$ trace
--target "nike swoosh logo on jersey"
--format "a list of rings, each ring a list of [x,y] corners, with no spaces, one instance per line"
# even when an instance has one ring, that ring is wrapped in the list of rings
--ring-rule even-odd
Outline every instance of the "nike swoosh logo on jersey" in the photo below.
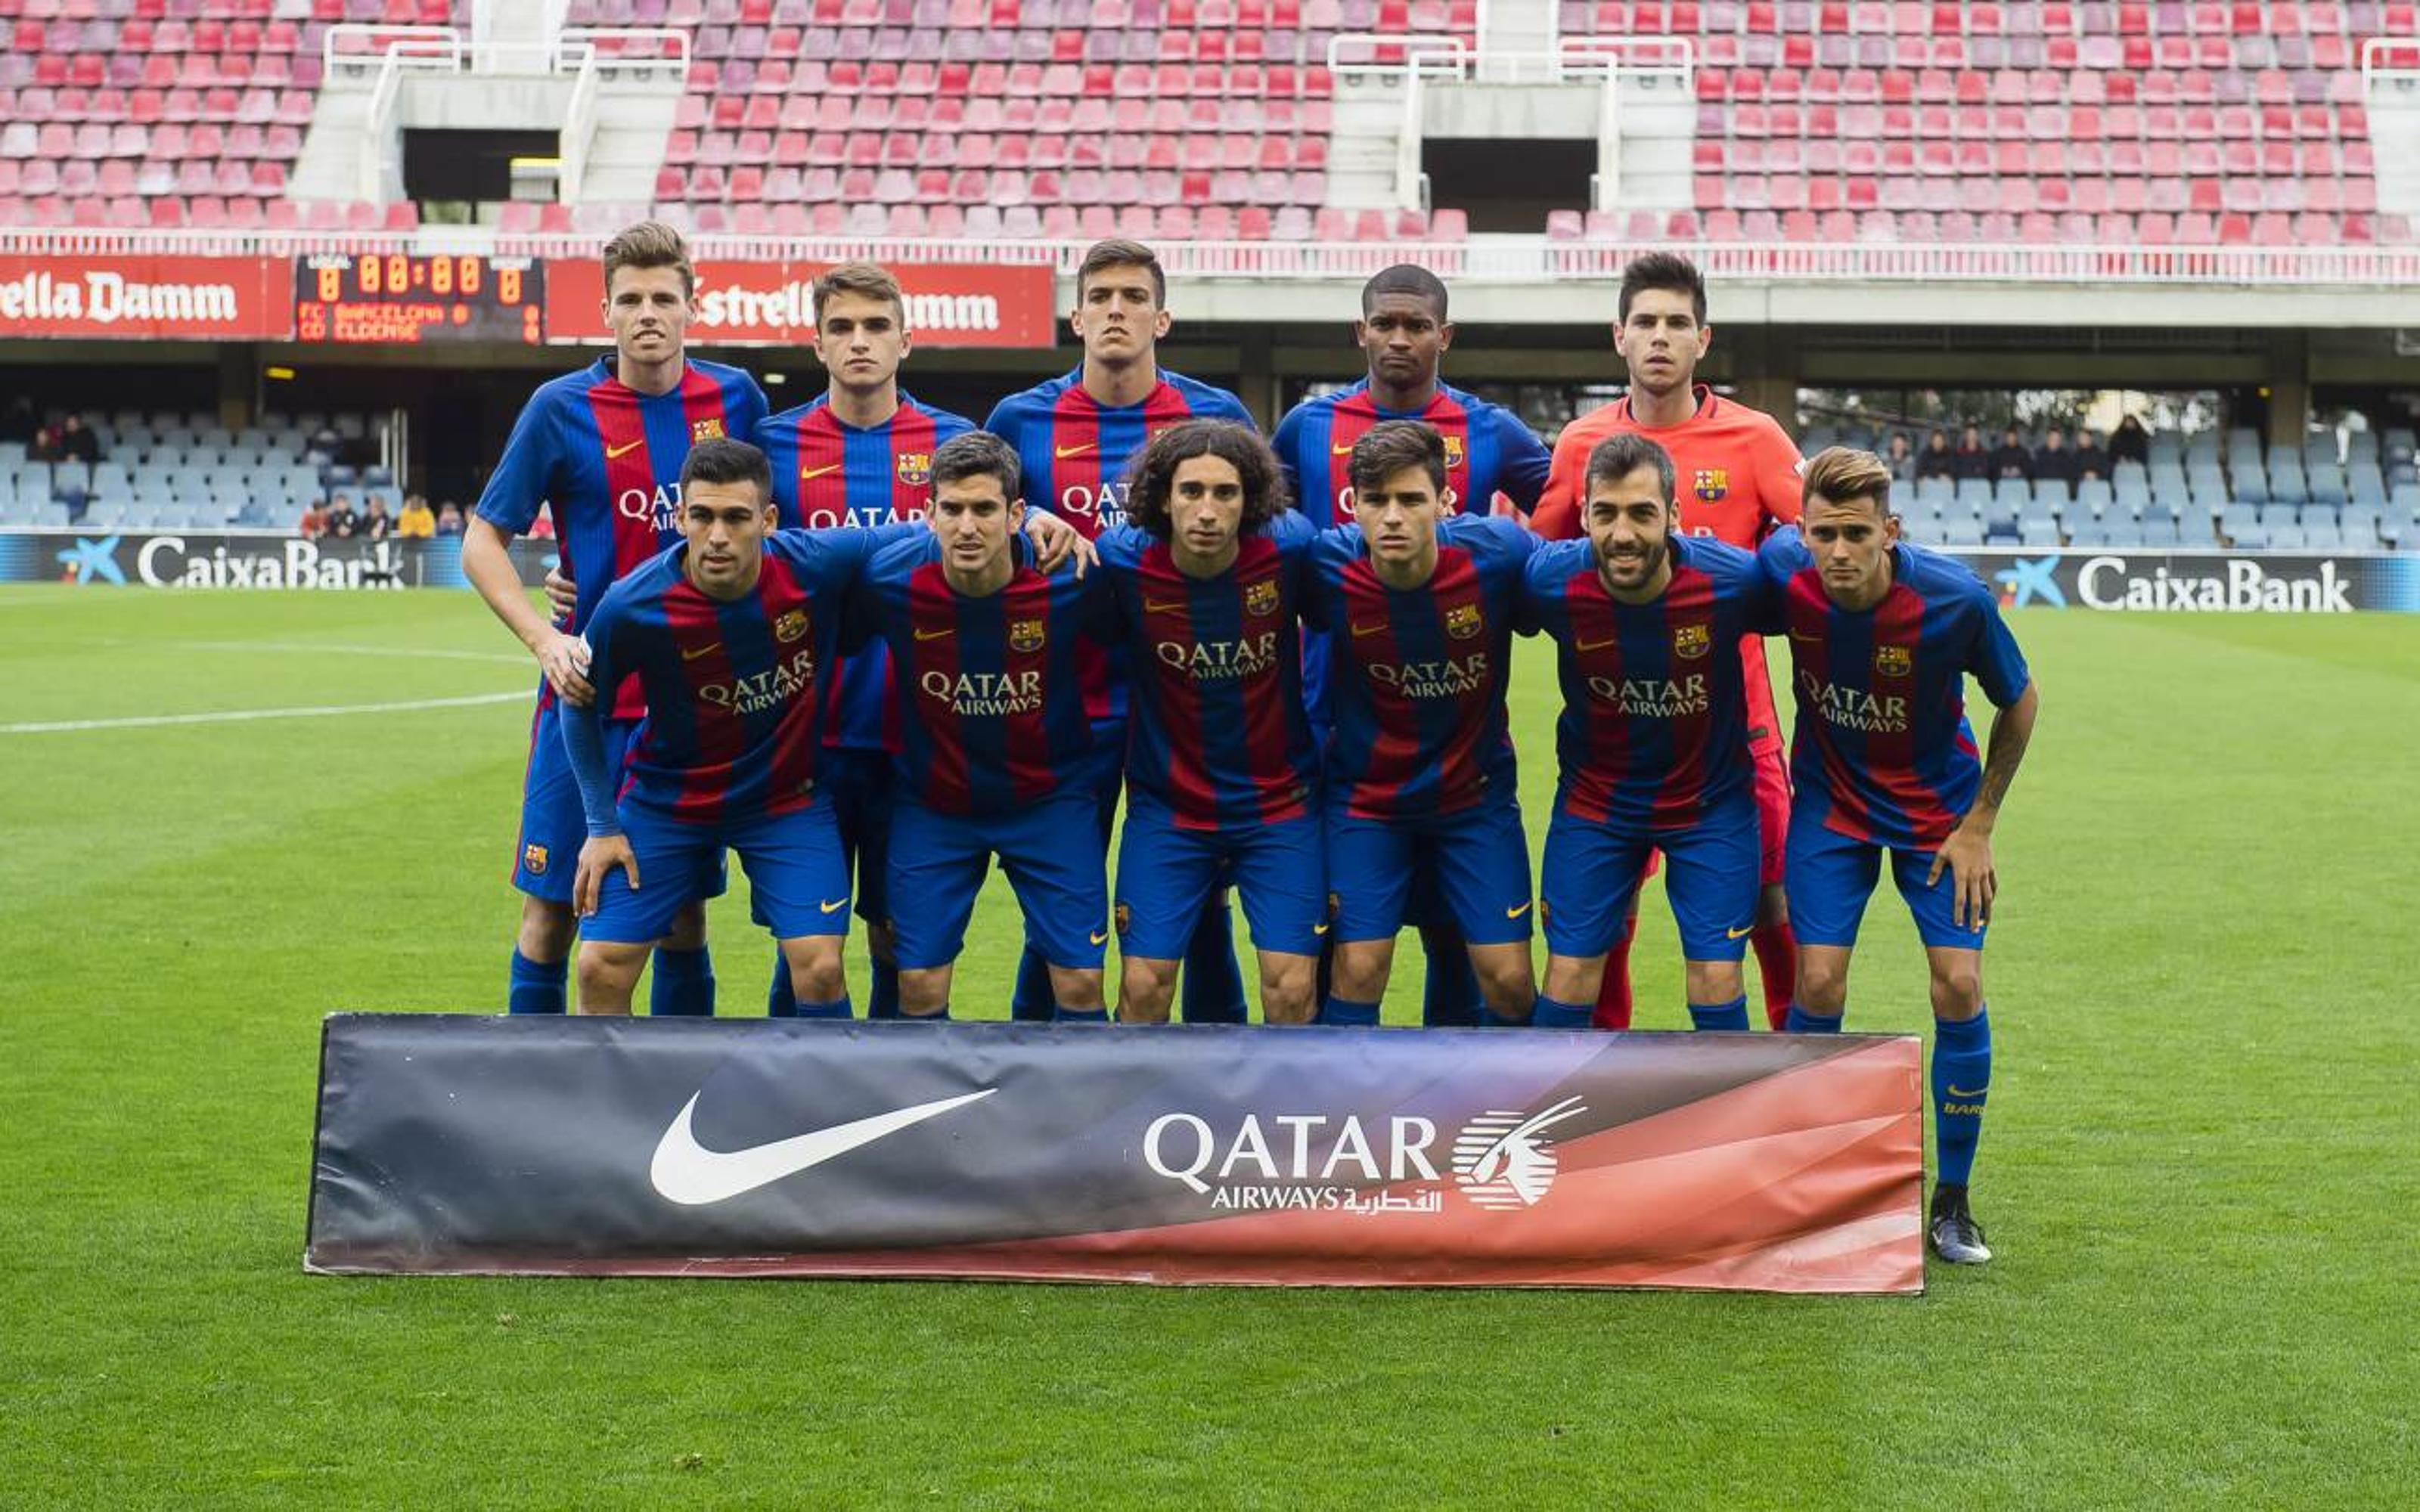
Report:
[[[1588,652],[1602,649],[1615,644],[1619,637],[1609,637],[1605,639],[1591,641],[1583,640],[1575,641],[1575,651]]]
[[[839,911],[846,906],[848,900],[845,897],[836,901],[819,901],[819,908],[822,914],[829,915]]]
[[[1179,610],[1187,607],[1186,601],[1156,601],[1146,598],[1143,603],[1147,612],[1163,612]]]
[[[1382,624],[1365,625],[1357,624],[1351,625],[1351,632],[1354,637],[1357,638],[1379,633],[1387,627]]]
[[[800,481],[810,481],[838,471],[845,464],[833,464],[813,469],[801,469],[799,475]]]
[[[1349,455],[1354,449],[1355,443],[1346,443],[1332,446],[1332,454],[1339,455]]]
[[[666,1199],[688,1207],[721,1202],[811,1168],[896,1132],[993,1094],[998,1088],[988,1088],[906,1107],[776,1141],[730,1151],[709,1150],[698,1143],[693,1132],[693,1113],[700,1094],[693,1095],[664,1134],[654,1153],[650,1172],[652,1185]]]
[[[1064,459],[1095,450],[1098,443],[1082,443],[1072,447],[1054,447],[1054,456],[1058,459]]]
[[[1802,631],[1792,627],[1789,632],[1790,640],[1813,643],[1821,643],[1823,638],[1820,635]]]
[[[680,655],[684,661],[693,660],[721,649],[721,642],[715,642],[696,649],[682,648]]]
[[[919,642],[928,641],[954,634],[954,628],[928,629],[920,627],[914,630],[914,640]]]
[[[1531,903],[1526,902],[1516,906],[1509,906],[1506,910],[1506,916],[1508,919],[1516,919],[1528,913],[1532,906]]]
[[[629,452],[644,443],[644,437],[628,442],[618,447],[610,446],[606,447],[605,455],[609,460],[617,459]]]

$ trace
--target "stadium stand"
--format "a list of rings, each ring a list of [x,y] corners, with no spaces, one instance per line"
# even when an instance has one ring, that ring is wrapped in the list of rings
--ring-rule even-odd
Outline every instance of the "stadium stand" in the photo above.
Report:
[[[353,453],[368,433],[368,424],[359,415],[310,412],[265,415],[260,425],[229,431],[213,415],[127,410],[87,421],[101,447],[101,461],[30,461],[23,445],[0,446],[0,525],[151,529],[292,529],[303,510],[336,487],[351,492],[358,503],[376,496],[399,508],[401,491],[381,469],[357,469],[337,459]]]

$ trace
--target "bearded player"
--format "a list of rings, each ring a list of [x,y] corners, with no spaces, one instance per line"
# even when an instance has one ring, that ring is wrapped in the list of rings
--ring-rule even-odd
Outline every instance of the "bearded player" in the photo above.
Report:
[[[1557,440],[1553,468],[1532,525],[1551,540],[1579,535],[1587,460],[1596,444],[1620,432],[1644,433],[1665,449],[1675,462],[1682,531],[1752,550],[1774,528],[1798,518],[1800,456],[1776,420],[1695,382],[1696,368],[1713,341],[1703,281],[1695,266],[1674,254],[1656,253],[1633,260],[1624,270],[1613,340],[1630,373],[1628,395],[1570,424]],[[1754,755],[1761,851],[1760,907],[1750,940],[1759,957],[1767,1023],[1780,1028],[1794,977],[1794,949],[1782,881],[1783,845],[1789,823],[1790,786],[1761,638],[1749,637],[1738,643],[1749,707],[1748,738]],[[1631,1006],[1627,933],[1609,954],[1598,1001],[1600,1026],[1627,1027]]]
[[[2037,722],[2039,693],[1992,591],[1961,563],[1903,541],[1888,502],[1890,470],[1872,454],[1831,448],[1808,465],[1802,526],[1777,532],[1759,551],[1762,570],[1781,594],[1797,705],[1792,759],[1799,795],[1788,838],[1787,887],[1801,942],[1796,995],[1787,1024],[1793,1032],[1838,1032],[1844,1017],[1848,973],[1862,915],[1887,852],[1895,885],[1914,915],[1927,957],[1935,1032],[1931,1066],[1938,1167],[1928,1233],[1935,1253],[1953,1263],[1984,1263],[1992,1257],[1967,1196],[1991,1074],[1992,1045],[1979,964],[1997,884],[1991,837]],[[1998,710],[1981,763],[1962,706],[1968,674]]]

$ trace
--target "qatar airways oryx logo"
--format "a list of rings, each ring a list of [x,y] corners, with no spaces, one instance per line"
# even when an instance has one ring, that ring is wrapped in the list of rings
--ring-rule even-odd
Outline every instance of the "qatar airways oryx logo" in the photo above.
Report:
[[[1452,1164],[1455,1178],[1466,1196],[1478,1206],[1498,1211],[1532,1208],[1544,1198],[1559,1170],[1554,1143],[1544,1131],[1586,1112],[1585,1105],[1575,1096],[1537,1112],[1491,1110],[1468,1121],[1455,1144]]]
[[[1445,1182],[1450,1180],[1477,1206],[1497,1210],[1522,1210],[1543,1202],[1557,1177],[1558,1161],[1548,1129],[1587,1112],[1575,1096],[1541,1110],[1489,1110],[1467,1120],[1443,1155],[1440,1132],[1434,1119],[1403,1114],[1382,1119],[1316,1114],[1244,1115],[1225,1124],[1185,1111],[1161,1115],[1145,1128],[1140,1152],[1148,1169],[1209,1199],[1212,1209],[1241,1211],[1299,1209],[1350,1212],[1442,1212]],[[1435,1183],[1427,1193],[1391,1197],[1370,1188],[1416,1182]]]

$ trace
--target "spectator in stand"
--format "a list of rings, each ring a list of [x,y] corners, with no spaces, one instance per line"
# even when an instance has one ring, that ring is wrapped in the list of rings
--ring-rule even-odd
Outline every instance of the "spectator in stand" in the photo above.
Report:
[[[2137,417],[2129,414],[2120,421],[2107,446],[2113,469],[2116,463],[2130,460],[2148,467],[2149,433]]]
[[[2076,475],[2079,480],[2086,478],[2109,478],[2111,471],[2111,459],[2097,432],[2086,428],[2079,431],[2074,455]]]
[[[325,532],[329,536],[341,539],[353,537],[360,530],[361,520],[347,494],[338,493],[334,496],[326,512],[324,520]]]
[[[40,427],[39,415],[30,398],[22,393],[12,398],[4,413],[0,411],[0,443],[15,443],[22,446],[31,442]]]
[[[464,533],[465,522],[463,514],[458,502],[448,500],[441,505],[435,523],[435,533],[441,536],[459,536]]]
[[[371,541],[383,541],[393,534],[395,520],[387,512],[383,500],[373,495],[368,501],[367,509],[359,525],[359,534]]]
[[[27,449],[28,457],[31,461],[54,463],[64,458],[59,427],[44,425],[37,430]]]
[[[327,518],[320,501],[314,499],[307,503],[299,524],[300,534],[305,539],[316,540],[327,534]]]
[[[1916,478],[1916,456],[1906,433],[1894,431],[1889,438],[1886,460],[1895,482],[1911,483]]]
[[[395,533],[400,539],[427,539],[435,533],[435,519],[424,496],[415,493],[407,495],[396,519]]]
[[[2033,477],[2038,481],[2055,479],[2064,482],[2071,495],[2079,475],[2077,454],[2066,448],[2063,430],[2055,426],[2045,429],[2042,443],[2033,459]]]
[[[1952,477],[1956,475],[1955,457],[1946,431],[1936,427],[1931,432],[1926,446],[1916,460],[1916,473],[1918,479],[1933,477]]]
[[[1985,449],[1978,425],[1970,423],[1964,428],[1952,458],[1952,475],[1958,479],[1987,479],[1992,476],[1990,454]]]
[[[1994,479],[2016,479],[2030,481],[2033,474],[2033,455],[2024,444],[2019,429],[2011,424],[2005,429],[2001,443],[1991,455],[1989,476]]]
[[[86,426],[80,415],[70,413],[61,424],[59,447],[67,458],[89,464],[98,463],[101,455],[98,436]]]

